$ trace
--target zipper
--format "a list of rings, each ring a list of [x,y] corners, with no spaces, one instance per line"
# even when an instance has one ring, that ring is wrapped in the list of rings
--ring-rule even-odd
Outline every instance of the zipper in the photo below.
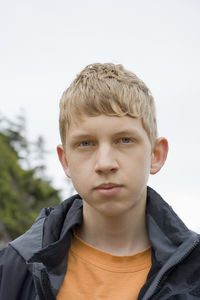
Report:
[[[158,288],[161,281],[165,276],[168,271],[172,268],[176,266],[180,263],[196,248],[199,243],[199,239],[198,236],[195,236],[195,241],[193,235],[188,241],[187,239],[187,244],[189,244],[186,249],[188,249],[181,254],[177,253],[182,251],[182,247],[184,249],[186,246],[184,242],[180,247],[181,247],[181,251],[180,249],[176,252],[176,256],[174,259],[172,256],[171,260],[169,259],[167,263],[161,269],[154,280],[144,296],[143,296],[142,300],[147,300],[151,298]]]

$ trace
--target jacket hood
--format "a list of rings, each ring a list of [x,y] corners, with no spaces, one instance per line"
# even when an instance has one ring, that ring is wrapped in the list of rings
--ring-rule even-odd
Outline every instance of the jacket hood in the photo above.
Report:
[[[9,244],[23,257],[26,262],[28,267],[35,277],[42,279],[41,276],[46,276],[50,283],[54,295],[56,295],[64,278],[67,268],[68,252],[70,248],[72,237],[72,231],[73,227],[82,223],[82,200],[78,194],[61,203],[54,209],[50,208],[42,210],[34,224],[26,233]],[[160,280],[167,271],[184,258],[185,254],[192,250],[199,241],[199,238],[197,234],[189,230],[172,209],[161,197],[161,196],[148,186],[147,191],[146,218],[149,237],[152,247],[152,265],[154,266],[150,271],[148,276],[149,280],[147,285],[141,293],[143,299],[149,299],[156,288]],[[146,296],[146,289],[148,292]]]
[[[50,267],[53,267],[59,264],[59,260],[63,259],[70,246],[70,242],[66,244],[66,240],[71,239],[73,227],[82,223],[82,200],[79,195],[75,195],[62,202],[54,209],[50,208],[46,208],[42,210],[32,227],[23,235],[16,239],[11,245],[21,244],[21,248],[26,249],[26,258],[28,262],[41,262]],[[151,188],[147,187],[147,203],[146,208],[147,226],[152,248],[154,249],[157,260],[163,264],[181,244],[191,237],[196,237],[196,233],[191,232],[173,210],[161,197],[161,196]],[[61,250],[59,257],[55,254]]]
[[[152,189],[148,187],[147,194],[147,205],[146,209],[147,223],[148,232],[152,247],[155,251],[155,255],[158,262],[162,264],[173,254],[178,247],[188,239],[192,240],[196,238],[197,234],[188,229],[187,227],[168,204],[164,201],[160,195]]]

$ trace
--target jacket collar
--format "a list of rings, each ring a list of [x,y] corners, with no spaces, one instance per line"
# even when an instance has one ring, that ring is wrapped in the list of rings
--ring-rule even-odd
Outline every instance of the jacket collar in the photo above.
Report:
[[[11,242],[11,246],[15,248],[27,262],[30,267],[31,272],[35,272],[35,276],[39,278],[42,269],[47,271],[54,295],[56,295],[67,269],[67,264],[68,252],[70,248],[72,236],[72,230],[75,225],[82,223],[82,201],[78,195],[76,195],[63,202],[54,209],[44,209],[40,214],[38,218],[29,231],[15,241]],[[149,236],[152,246],[152,251],[153,267],[150,272],[148,277],[152,277],[152,286],[156,287],[156,281],[163,276],[162,272],[167,271],[162,266],[171,267],[180,254],[184,256],[185,247],[189,244],[197,241],[197,235],[191,232],[184,224],[174,212],[170,206],[152,189],[148,187],[147,192],[147,204],[146,208],[147,224]],[[149,299],[149,295],[153,294],[153,289],[146,286],[143,291],[146,295],[145,299]]]
[[[148,188],[146,214],[147,212],[147,223],[149,236],[152,246],[152,267],[148,275],[148,280],[141,290],[138,299],[147,300],[151,298],[156,292],[157,296],[154,299],[168,299],[169,295],[180,294],[187,294],[196,288],[195,285],[198,281],[199,276],[196,271],[199,270],[199,263],[195,256],[199,256],[200,247],[199,244],[199,236],[195,233],[189,230],[172,209],[153,189]],[[175,278],[179,278],[178,287]],[[191,263],[195,265],[191,270]],[[191,261],[188,261],[188,257],[191,257]],[[194,272],[196,280],[194,280]],[[169,271],[174,270],[172,273]]]
[[[159,194],[149,187],[148,186],[147,193],[147,205],[146,209],[147,225],[149,237],[153,249],[155,253],[155,258],[161,265],[175,252],[177,248],[193,234],[186,226],[176,214],[173,210],[171,206],[166,203]]]
[[[47,210],[40,215],[39,219],[44,218],[42,244],[41,246],[37,245],[37,250],[35,244],[31,251],[33,255],[29,258],[31,262],[38,261],[48,265],[49,264],[53,267],[59,263],[59,259],[61,260],[65,257],[65,253],[69,250],[71,244],[66,241],[71,240],[72,228],[76,225],[82,223],[82,201],[79,195],[74,195],[74,196],[64,201],[49,213],[49,216]],[[147,191],[147,198],[146,215],[148,232],[152,247],[155,253],[155,258],[161,265],[175,252],[178,247],[192,235],[194,235],[185,225],[168,204],[164,201],[160,195],[148,186]],[[59,256],[55,255],[59,251],[61,251]],[[37,225],[33,224],[33,229]]]

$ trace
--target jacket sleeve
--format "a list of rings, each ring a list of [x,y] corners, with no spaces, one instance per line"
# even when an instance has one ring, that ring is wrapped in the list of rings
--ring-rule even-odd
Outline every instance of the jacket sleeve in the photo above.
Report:
[[[31,300],[35,299],[35,294],[34,283],[31,275],[26,266],[26,264],[19,254],[10,246],[9,246],[0,251],[0,299],[13,300],[27,300],[27,299]]]

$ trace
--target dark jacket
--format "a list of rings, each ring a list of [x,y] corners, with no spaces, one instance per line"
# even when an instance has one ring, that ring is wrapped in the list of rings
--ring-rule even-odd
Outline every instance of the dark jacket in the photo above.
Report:
[[[77,224],[81,224],[82,220],[82,201],[78,195],[76,195],[58,205],[55,209],[43,209],[34,224],[26,233],[10,243],[9,246],[0,252],[0,300],[55,300],[63,279],[67,270],[68,252],[70,248],[72,236],[72,228]],[[152,189],[148,187],[146,213],[149,236],[152,246],[152,267],[148,275],[146,283],[141,289],[138,299],[143,300],[151,299],[156,300],[162,300],[166,299],[175,300],[194,300],[200,299],[200,239],[199,235],[189,230],[178,217],[167,203]]]

